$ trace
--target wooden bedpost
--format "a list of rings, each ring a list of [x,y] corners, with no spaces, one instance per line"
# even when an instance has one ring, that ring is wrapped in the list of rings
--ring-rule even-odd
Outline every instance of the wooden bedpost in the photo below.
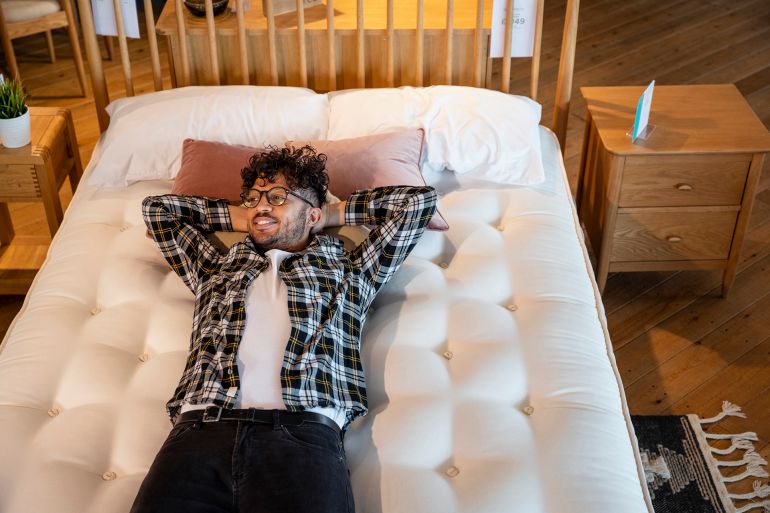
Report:
[[[91,77],[92,87],[100,131],[104,132],[109,124],[109,118],[105,109],[109,101],[108,92],[103,70],[101,54],[96,36],[90,2],[89,0],[78,0],[79,13],[89,69]]]
[[[566,11],[556,90],[554,105],[554,115],[552,128],[558,138],[562,153],[564,152],[568,119],[574,67],[578,22],[579,0],[568,0]]]

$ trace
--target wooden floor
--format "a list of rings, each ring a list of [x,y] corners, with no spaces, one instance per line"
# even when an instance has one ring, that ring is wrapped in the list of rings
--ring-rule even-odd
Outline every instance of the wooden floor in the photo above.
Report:
[[[738,276],[727,300],[718,297],[720,276],[711,272],[660,272],[610,275],[604,300],[617,360],[632,414],[673,414],[694,413],[706,417],[719,413],[723,399],[742,405],[748,419],[729,417],[710,429],[722,433],[754,431],[761,437],[756,449],[770,460],[770,237],[770,163],[767,159],[743,250]],[[766,0],[582,0],[573,96],[565,161],[573,186],[577,170],[585,111],[578,87],[588,85],[645,85],[655,78],[658,84],[735,83],[766,126],[770,126],[770,3]],[[43,35],[16,42],[22,75],[34,96],[33,105],[68,105],[73,110],[84,163],[88,161],[98,135],[93,103],[83,98],[66,97],[79,91],[64,34],[57,36],[59,59],[55,65],[47,62]],[[543,124],[550,124],[565,0],[546,1],[541,82],[538,99],[543,103]],[[12,211],[19,235],[26,237],[46,238],[46,227],[41,206],[17,204]],[[138,92],[152,90],[148,49],[140,43],[132,41],[131,50]],[[22,304],[22,297],[0,297],[0,336]],[[108,83],[113,96],[122,96],[122,77],[118,58],[108,64]],[[514,65],[513,91],[525,94],[529,76],[522,72],[529,62]],[[749,491],[750,480],[730,486],[732,491]]]

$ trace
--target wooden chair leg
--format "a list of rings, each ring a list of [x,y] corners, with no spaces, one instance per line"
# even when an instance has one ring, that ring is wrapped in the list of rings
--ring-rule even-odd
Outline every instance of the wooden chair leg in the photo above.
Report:
[[[6,245],[10,243],[14,237],[14,230],[12,225],[10,213],[6,202],[0,202],[0,245]]]
[[[107,59],[111,61],[113,60],[114,51],[113,38],[110,36],[103,36],[103,41],[104,39],[105,46],[107,53]]]
[[[0,7],[0,38],[2,42],[3,51],[5,55],[11,78],[20,77],[19,71],[13,48],[11,39],[8,35],[5,25],[4,16]]]
[[[56,58],[54,44],[51,30],[47,30],[45,33],[48,49],[49,55],[52,63],[56,63]]]
[[[79,39],[73,13],[73,9],[70,0],[66,0],[63,2],[68,22],[67,28],[71,45],[73,52],[73,56],[78,77],[83,96],[87,96],[87,84],[83,59],[79,42]]]

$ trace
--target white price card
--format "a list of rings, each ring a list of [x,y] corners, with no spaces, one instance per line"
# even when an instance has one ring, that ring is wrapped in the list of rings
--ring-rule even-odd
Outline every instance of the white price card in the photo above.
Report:
[[[648,125],[649,117],[653,95],[655,80],[653,80],[648,86],[638,100],[634,123],[631,133],[632,141],[639,139],[637,138],[645,139],[651,132],[653,127],[650,126],[648,131]]]
[[[506,26],[506,2],[514,1],[513,12],[511,46],[511,57],[529,57],[533,56],[536,10],[536,0],[497,0],[493,0],[490,57],[503,57],[504,53],[505,30]]]
[[[111,36],[117,36],[117,30],[112,0],[91,0],[95,30],[98,35]],[[136,0],[120,0],[121,12],[126,36],[130,38],[140,38]]]

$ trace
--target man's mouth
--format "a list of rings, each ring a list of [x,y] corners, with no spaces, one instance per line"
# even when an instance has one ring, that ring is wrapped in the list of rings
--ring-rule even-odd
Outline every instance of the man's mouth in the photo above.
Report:
[[[262,230],[267,229],[278,223],[277,221],[271,218],[263,217],[255,218],[252,224],[257,228],[255,229]]]

